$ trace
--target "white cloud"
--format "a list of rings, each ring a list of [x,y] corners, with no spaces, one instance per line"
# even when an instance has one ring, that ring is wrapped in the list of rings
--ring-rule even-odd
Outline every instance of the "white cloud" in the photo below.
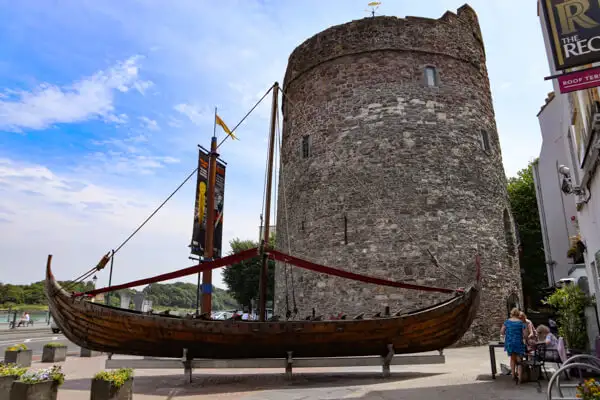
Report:
[[[178,104],[174,106],[174,109],[188,118],[192,122],[197,125],[211,121],[214,115],[214,111],[210,110],[207,106],[201,106],[189,104]]]
[[[94,140],[90,143],[100,148],[99,150],[86,154],[82,157],[82,161],[77,170],[91,174],[96,175],[100,178],[107,175],[114,174],[123,176],[148,175],[154,174],[157,170],[162,169],[171,164],[176,164],[180,162],[180,159],[170,156],[160,155],[151,153],[144,145],[148,143],[148,136],[141,134],[122,138],[116,137],[100,140]]]
[[[149,88],[154,87],[154,83],[150,81],[147,81],[137,80],[133,83],[133,87],[137,90],[142,94],[144,95]]]
[[[3,255],[2,270],[11,270],[10,283],[27,283],[44,279],[44,264],[47,254],[54,254],[54,272],[59,279],[71,279],[95,265],[103,254],[118,246],[169,194],[170,188],[159,194],[141,190],[125,189],[95,184],[74,175],[61,175],[42,165],[21,163],[10,159],[0,159],[0,197],[3,203],[0,207],[0,251]],[[193,197],[194,184],[188,184],[181,190],[185,192],[167,204],[115,257],[113,283],[121,283],[191,266],[188,246],[192,230]],[[227,189],[230,200],[226,210],[230,222],[224,231],[224,243],[228,243],[235,236],[255,239],[257,227],[254,216],[245,212],[235,212],[248,204],[240,194]],[[99,285],[107,285],[108,270],[98,273]],[[219,271],[213,275],[216,286],[224,288]],[[196,278],[190,275],[187,280],[195,283]]]
[[[175,118],[170,118],[168,124],[170,127],[177,128],[181,128],[183,125],[182,121]]]
[[[158,156],[152,155],[136,154],[139,150],[132,146],[125,151],[114,151],[96,152],[85,156],[86,163],[84,168],[88,173],[107,174],[114,174],[124,176],[147,175],[154,174],[157,170],[165,168],[169,164],[175,164],[180,162],[177,158],[166,156]]]
[[[129,119],[127,115],[122,113],[122,114],[117,115],[113,114],[110,114],[105,117],[105,121],[110,122],[117,124],[123,124],[127,123]]]
[[[139,56],[134,56],[124,61],[118,63],[107,70],[97,72],[91,76],[83,79],[68,86],[60,87],[47,83],[40,84],[37,88],[30,91],[11,91],[14,95],[0,101],[0,128],[14,130],[30,129],[39,130],[46,128],[56,123],[67,123],[80,122],[99,117],[107,121],[119,123],[124,122],[124,114],[114,115],[114,104],[115,90],[124,93],[134,89],[141,93],[151,85],[149,81],[144,82],[139,79]]]
[[[138,117],[142,123],[142,124],[146,129],[156,131],[160,130],[160,128],[156,120],[153,120],[147,117],[143,116],[139,117]]]

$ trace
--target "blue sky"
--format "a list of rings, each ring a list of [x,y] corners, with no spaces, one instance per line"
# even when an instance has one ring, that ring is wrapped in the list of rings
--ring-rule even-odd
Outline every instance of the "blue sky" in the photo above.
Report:
[[[0,0],[0,228],[1,280],[22,284],[43,279],[46,254],[53,253],[57,278],[69,279],[94,266],[103,254],[116,246],[195,168],[198,143],[208,146],[212,132],[214,107],[218,107],[220,115],[232,128],[275,80],[282,83],[289,53],[306,39],[329,26],[365,17],[366,1],[343,0],[317,1],[229,0],[217,2],[185,0],[171,1],[65,0],[54,2]],[[552,85],[542,79],[549,71],[534,0],[474,0],[469,3],[478,13],[486,46],[490,77],[506,172],[510,177],[539,154],[541,139],[536,115]],[[262,195],[270,98],[238,130],[239,141],[225,143],[220,154],[228,163],[225,203],[225,243],[234,237],[257,239]],[[192,225],[194,187],[193,180],[115,257],[115,284],[189,266],[188,249]],[[464,0],[389,0],[378,10],[381,14],[402,17],[409,15],[437,18],[464,5]],[[98,274],[99,286],[108,283],[108,271]],[[223,287],[219,273],[215,283]]]

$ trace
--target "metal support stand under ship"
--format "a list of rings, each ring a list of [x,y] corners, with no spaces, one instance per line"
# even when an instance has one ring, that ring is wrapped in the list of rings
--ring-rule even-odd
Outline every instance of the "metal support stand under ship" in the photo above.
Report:
[[[271,121],[264,229],[264,236],[260,247],[222,258],[212,259],[213,231],[207,228],[205,250],[208,261],[192,267],[151,278],[82,293],[69,293],[58,284],[51,269],[52,255],[48,256],[45,287],[51,312],[56,322],[70,341],[86,349],[116,354],[176,358],[199,359],[287,358],[291,353],[295,357],[324,357],[385,356],[391,353],[404,354],[442,350],[456,343],[469,328],[476,314],[480,296],[480,270],[479,255],[476,260],[477,277],[470,287],[457,289],[434,288],[375,278],[317,264],[288,255],[269,247],[270,205],[275,127],[279,88],[276,82],[271,89],[273,93],[272,116]],[[374,284],[408,289],[434,291],[450,294],[447,300],[429,307],[410,312],[379,316],[374,309],[373,318],[361,315],[353,319],[319,320],[266,320],[266,294],[267,264],[270,259],[318,272]],[[210,320],[210,310],[203,309],[203,314],[190,318],[147,313],[113,307],[89,301],[89,296],[212,270],[258,256],[262,257],[262,262],[259,310],[259,321],[225,320]],[[208,187],[208,227],[214,226],[214,196],[217,153],[216,138],[213,136],[210,155]],[[106,265],[110,258],[107,254],[92,271],[98,271]]]

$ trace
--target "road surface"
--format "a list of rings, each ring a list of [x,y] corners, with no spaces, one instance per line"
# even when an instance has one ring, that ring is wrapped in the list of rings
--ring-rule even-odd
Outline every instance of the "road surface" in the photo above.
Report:
[[[49,327],[46,329],[24,329],[20,330],[0,331],[0,359],[4,359],[4,353],[6,348],[19,343],[24,343],[28,348],[33,350],[34,357],[42,354],[44,344],[51,342],[59,342],[68,345],[68,353],[78,353],[80,349],[79,347],[72,343],[61,334],[54,334]]]

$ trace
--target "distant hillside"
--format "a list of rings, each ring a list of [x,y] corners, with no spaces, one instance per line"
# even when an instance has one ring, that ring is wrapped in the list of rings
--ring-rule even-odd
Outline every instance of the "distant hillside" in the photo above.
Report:
[[[152,300],[153,304],[153,308],[169,308],[194,309],[196,306],[196,285],[190,283],[176,282],[177,283],[163,284],[156,283],[149,285],[143,289],[147,299]],[[43,288],[43,280],[29,285],[16,285],[0,283],[0,308],[7,308],[14,305],[46,305],[47,303]],[[212,309],[216,311],[239,308],[237,303],[229,293],[225,290],[213,287],[213,298]],[[90,281],[74,285],[69,291],[78,292],[92,290],[94,284]],[[113,293],[109,296],[111,305],[116,306],[120,306],[120,297],[118,293]],[[69,284],[66,282],[59,282],[65,289]],[[133,295],[137,291],[130,289],[128,291]]]
[[[195,308],[197,296],[196,292],[197,286],[190,283],[177,282],[172,284],[164,284],[156,283],[148,285],[143,291],[149,300],[152,300],[153,306],[170,307],[190,309]],[[212,305],[212,310],[225,310],[238,308],[238,304],[228,292],[222,289],[217,288],[213,286]]]

